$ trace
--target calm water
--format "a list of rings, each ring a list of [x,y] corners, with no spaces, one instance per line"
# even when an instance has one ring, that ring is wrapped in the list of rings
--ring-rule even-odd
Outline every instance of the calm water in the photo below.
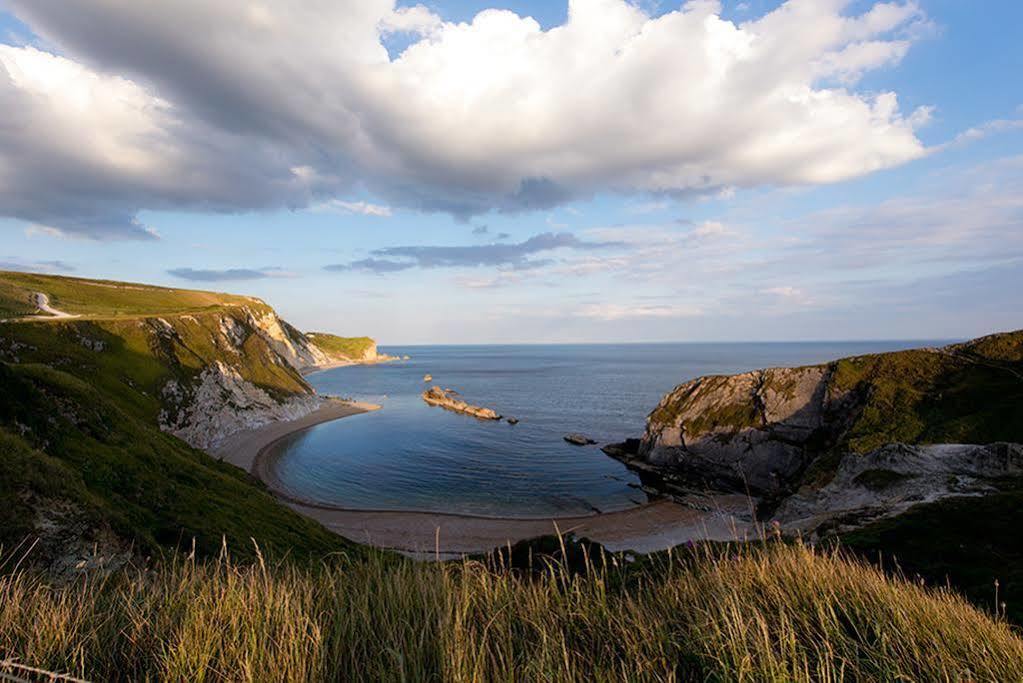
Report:
[[[372,366],[345,367],[318,373],[309,378],[318,391],[383,404],[383,410],[316,426],[282,441],[276,472],[286,491],[305,499],[348,508],[446,511],[505,516],[526,516],[620,510],[646,501],[635,476],[595,447],[576,447],[561,440],[567,432],[583,432],[602,444],[642,435],[645,417],[664,394],[683,381],[705,374],[727,374],[765,367],[810,364],[851,355],[934,344],[930,342],[823,343],[462,346],[388,347],[383,352],[412,356],[410,361]],[[433,375],[435,385],[458,390],[464,400],[522,420],[517,425],[479,420],[426,405],[420,397],[425,372]]]

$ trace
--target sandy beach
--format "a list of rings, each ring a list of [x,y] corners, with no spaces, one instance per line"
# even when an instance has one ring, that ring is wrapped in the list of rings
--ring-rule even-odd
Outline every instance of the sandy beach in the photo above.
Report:
[[[316,411],[298,420],[274,423],[233,435],[214,450],[213,455],[249,471],[262,480],[282,502],[344,537],[359,543],[400,551],[417,557],[445,559],[481,552],[546,534],[571,533],[600,543],[611,550],[631,550],[644,553],[663,549],[693,540],[729,540],[742,537],[750,531],[749,523],[740,521],[749,507],[742,496],[724,496],[701,500],[700,509],[661,500],[623,511],[564,517],[506,518],[449,513],[352,509],[314,504],[296,499],[283,492],[266,465],[273,456],[272,446],[285,436],[326,422],[379,409],[376,404],[330,401]]]

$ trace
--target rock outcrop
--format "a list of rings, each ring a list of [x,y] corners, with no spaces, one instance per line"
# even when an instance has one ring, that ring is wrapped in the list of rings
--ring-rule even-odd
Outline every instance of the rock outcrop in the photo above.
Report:
[[[422,398],[426,403],[449,410],[469,415],[483,420],[499,420],[503,417],[491,409],[471,405],[464,401],[452,397],[453,391],[434,386],[422,393]]]
[[[949,444],[914,446],[893,443],[865,454],[848,454],[842,458],[831,480],[823,486],[806,486],[782,502],[772,516],[790,529],[816,534],[847,531],[880,519],[897,515],[918,504],[931,502],[952,496],[979,495],[995,492],[1005,479],[1023,477],[1023,444],[996,443],[987,445]]]
[[[678,386],[650,413],[644,437],[604,448],[636,470],[649,488],[678,496],[704,490],[748,494],[759,501],[762,508],[804,530],[827,525],[827,519],[868,520],[899,511],[918,501],[985,491],[997,478],[1014,476],[1019,466],[1019,446],[986,444],[1023,442],[1023,331],[992,336],[939,349],[924,349],[848,358],[817,366],[769,369],[729,376],[700,377]],[[883,479],[885,487],[870,489]]]
[[[639,446],[639,453],[649,464],[670,468],[706,484],[758,493],[777,493],[791,485],[817,453],[835,442],[855,413],[859,398],[857,394],[832,382],[833,368],[828,365],[801,368],[761,370],[732,376],[703,377],[681,385],[664,398],[648,419],[647,430]]]
[[[288,397],[275,398],[251,382],[244,379],[237,369],[217,359],[205,368],[191,386],[184,386],[174,379],[164,384],[163,397],[168,405],[178,406],[177,410],[163,409],[159,419],[160,428],[177,436],[191,445],[210,451],[227,437],[241,430],[252,429],[274,421],[285,421],[301,418],[321,406],[323,399],[310,392]]]

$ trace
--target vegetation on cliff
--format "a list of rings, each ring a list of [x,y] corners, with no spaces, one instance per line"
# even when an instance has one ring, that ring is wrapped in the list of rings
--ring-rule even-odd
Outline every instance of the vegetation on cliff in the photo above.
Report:
[[[216,460],[156,428],[155,422],[123,408],[123,402],[111,400],[103,389],[60,370],[37,364],[0,365],[0,546],[11,548],[28,539],[41,539],[30,558],[50,563],[67,561],[67,553],[92,554],[88,546],[98,542],[95,555],[102,556],[130,550],[141,556],[156,553],[163,547],[194,547],[202,555],[218,553],[224,538],[242,555],[251,555],[253,538],[276,552],[315,557],[348,545],[316,524],[278,504],[257,480],[235,467]]]

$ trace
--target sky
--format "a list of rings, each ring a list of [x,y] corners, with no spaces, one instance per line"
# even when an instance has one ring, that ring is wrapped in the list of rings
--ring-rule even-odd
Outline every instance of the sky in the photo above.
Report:
[[[788,0],[784,1],[442,0],[421,4],[376,0],[164,0],[0,0],[0,267],[259,295],[299,328],[374,337],[382,344],[912,339],[959,339],[1023,326],[1023,2]]]

